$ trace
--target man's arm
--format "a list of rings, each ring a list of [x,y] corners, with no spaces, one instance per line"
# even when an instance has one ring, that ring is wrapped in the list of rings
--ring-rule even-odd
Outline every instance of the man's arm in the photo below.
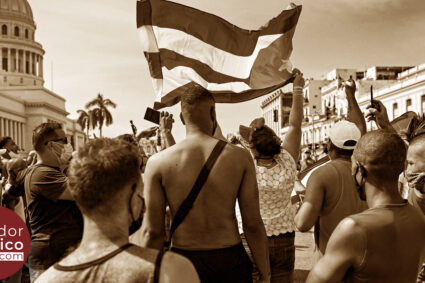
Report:
[[[160,137],[164,144],[165,148],[167,148],[175,144],[176,143],[174,138],[172,134],[172,126],[174,122],[173,115],[163,111],[160,114],[160,125],[159,127]]]
[[[165,230],[165,206],[166,202],[163,189],[161,183],[160,163],[157,157],[159,155],[153,155],[147,164],[144,176],[145,183],[144,190],[144,194],[146,209],[142,226],[142,246],[161,250],[164,244]]]
[[[343,279],[347,272],[351,267],[360,266],[363,262],[366,251],[366,239],[364,234],[360,227],[350,218],[346,218],[341,221],[332,234],[328,243],[325,254],[313,268],[310,273],[307,279],[306,283],[338,282],[342,282]]]
[[[345,88],[346,98],[348,103],[348,107],[347,120],[355,124],[359,129],[361,133],[361,135],[364,135],[367,131],[365,119],[362,113],[355,97],[356,85],[354,81],[350,78],[347,82],[345,86]]]
[[[60,172],[56,170],[48,168],[40,167],[34,171],[31,179],[32,183],[32,190],[34,190],[45,197],[53,201],[60,200],[74,200],[74,199],[68,187],[68,180],[67,176]]]
[[[327,168],[326,166],[316,169],[312,174],[308,180],[307,185],[304,201],[295,217],[295,223],[298,230],[302,232],[306,232],[310,230],[316,222],[321,212],[325,196],[326,188],[326,180],[334,179],[331,172]]]
[[[264,225],[260,214],[259,201],[259,196],[254,164],[250,155],[245,151],[243,151],[244,159],[247,164],[239,192],[238,199],[242,220],[244,233],[248,244],[251,250],[255,262],[258,268],[263,280],[269,280],[270,274],[269,254],[267,237]]]
[[[197,273],[191,261],[184,257],[172,252],[168,252],[164,254],[160,270],[159,279],[159,283],[199,283],[200,281]]]
[[[302,130],[301,132],[301,126],[303,118],[303,107],[304,99],[303,94],[304,80],[301,74],[297,74],[294,80],[293,86],[293,90],[292,105],[289,118],[289,128],[287,133],[286,133],[282,147],[289,152],[295,161],[296,162],[298,161],[300,148]]]

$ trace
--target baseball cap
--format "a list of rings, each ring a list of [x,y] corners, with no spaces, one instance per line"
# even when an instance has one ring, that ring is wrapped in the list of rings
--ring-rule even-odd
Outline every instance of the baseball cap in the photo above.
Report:
[[[7,151],[7,149],[0,149],[0,156],[6,153]]]
[[[358,140],[360,139],[361,135],[360,131],[354,123],[344,120],[336,123],[329,131],[329,137],[332,142],[336,147],[347,150],[353,150],[357,144]]]

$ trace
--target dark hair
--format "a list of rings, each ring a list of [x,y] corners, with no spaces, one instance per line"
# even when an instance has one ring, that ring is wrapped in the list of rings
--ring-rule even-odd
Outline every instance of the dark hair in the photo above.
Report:
[[[281,145],[276,141],[276,137],[277,137],[274,131],[268,127],[265,126],[260,129],[256,130],[252,133],[252,137],[251,142],[255,149],[261,154],[267,156],[273,156],[280,153],[281,151]]]
[[[0,141],[0,149],[3,149],[6,144],[11,140],[12,140],[12,138],[8,136],[5,136],[1,138]]]
[[[76,202],[83,211],[91,211],[94,209],[99,209],[103,211],[107,211],[107,209],[114,200],[115,195],[121,192],[122,188],[131,182],[136,182],[140,176],[141,173],[139,168],[140,164],[137,147],[130,143],[119,139],[99,138],[89,142],[84,146],[78,150],[77,156],[72,159],[69,172],[69,188]]]
[[[407,150],[406,145],[397,133],[383,130],[376,130],[367,133],[360,139],[356,148],[354,151],[354,156],[357,161],[364,165],[369,167],[368,172],[382,180],[397,181],[400,174],[403,171],[405,163]]]
[[[198,104],[202,102],[210,102],[208,101],[214,102],[214,99],[212,95],[208,90],[197,84],[193,83],[189,85],[184,93],[181,97],[181,105],[182,111],[187,113],[191,113],[197,110],[198,108]]]
[[[336,156],[344,157],[349,158],[353,155],[354,150],[342,149],[338,147],[331,142],[331,140],[329,140],[329,152],[334,152]],[[327,149],[326,150],[327,152]]]
[[[38,152],[41,152],[43,149],[47,140],[57,137],[56,130],[60,129],[61,130],[62,129],[62,125],[58,123],[54,122],[50,122],[48,123],[43,123],[38,126],[34,129],[33,134],[32,141],[34,149]]]

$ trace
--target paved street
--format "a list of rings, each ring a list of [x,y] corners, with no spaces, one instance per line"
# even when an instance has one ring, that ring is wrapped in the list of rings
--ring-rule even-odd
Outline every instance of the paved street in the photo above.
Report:
[[[309,232],[305,233],[296,232],[295,244],[296,248],[295,264],[295,268],[294,283],[304,282],[311,268],[312,262],[312,258],[314,246],[313,237],[313,232]]]

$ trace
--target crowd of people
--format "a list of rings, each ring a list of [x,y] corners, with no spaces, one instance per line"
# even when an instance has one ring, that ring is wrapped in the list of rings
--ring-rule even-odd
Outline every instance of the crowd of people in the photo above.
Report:
[[[0,138],[0,152],[2,159],[2,205],[15,210],[26,222],[31,234],[31,248],[26,265],[32,282],[294,282],[295,231],[308,232],[314,227],[314,264],[306,282],[423,282],[425,251],[425,134],[412,135],[408,140],[402,140],[389,122],[384,105],[377,100],[369,107],[366,118],[375,120],[380,129],[367,132],[365,119],[355,99],[356,84],[350,79],[345,88],[348,105],[348,119],[336,123],[330,130],[325,151],[330,160],[313,170],[304,188],[298,179],[300,171],[314,164],[307,155],[300,163],[304,80],[301,72],[295,69],[289,129],[282,141],[261,117],[254,119],[249,126],[239,126],[240,138],[225,139],[217,122],[214,99],[208,91],[195,84],[181,97],[181,120],[186,128],[186,138],[176,143],[172,135],[173,116],[161,111],[159,128],[152,128],[140,133],[124,134],[116,138],[100,138],[88,141],[79,151],[74,151],[59,123],[42,123],[33,132],[33,150],[25,160],[18,155],[18,148],[10,137]],[[150,159],[139,145],[140,138],[153,136],[156,131],[162,147]],[[400,174],[407,180],[408,196],[405,200],[400,193]],[[23,269],[3,282],[23,282]]]

